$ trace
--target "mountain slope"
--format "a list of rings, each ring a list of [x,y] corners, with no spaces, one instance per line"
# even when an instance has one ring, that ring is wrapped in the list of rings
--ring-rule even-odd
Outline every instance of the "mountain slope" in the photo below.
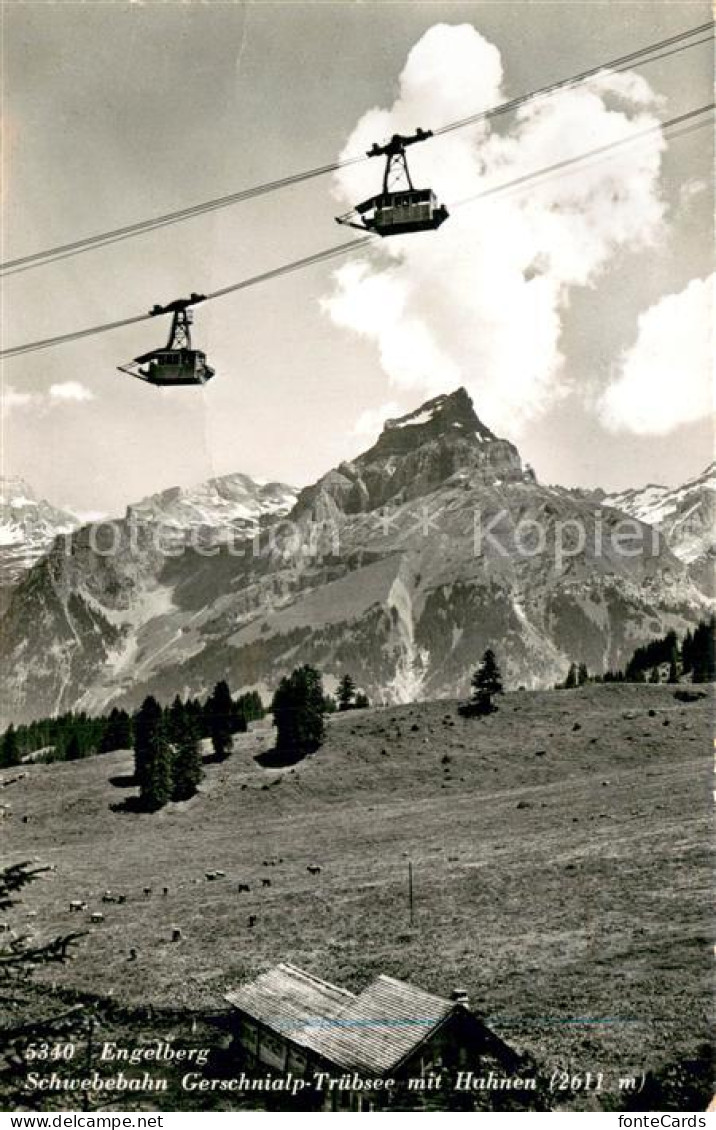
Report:
[[[661,535],[642,525],[642,546],[624,551],[616,538],[625,516],[592,497],[538,484],[512,444],[493,435],[479,420],[462,388],[386,425],[375,446],[356,459],[341,465],[301,492],[289,515],[242,542],[211,545],[158,545],[155,523],[134,521],[132,513],[106,531],[108,545],[97,545],[89,528],[74,534],[70,556],[56,549],[38,564],[16,594],[3,624],[6,714],[18,718],[74,705],[93,710],[118,700],[134,706],[149,691],[167,699],[177,693],[205,693],[218,678],[269,692],[282,674],[301,661],[317,663],[331,681],[347,669],[375,700],[388,701],[463,693],[484,647],[495,646],[509,684],[537,687],[555,682],[574,658],[597,671],[622,663],[637,644],[672,627],[681,632],[703,615],[709,603]]]
[[[716,543],[715,531],[716,509],[716,463],[711,463],[702,474],[678,487],[672,488],[651,484],[639,489],[632,489],[604,496],[604,502],[660,530],[665,536],[671,549],[680,560],[691,563],[713,550]]]
[[[46,554],[57,536],[71,532],[81,524],[80,519],[68,511],[57,508],[42,499],[38,499],[28,484],[20,478],[0,477],[0,608],[5,607],[10,598],[10,591],[27,573],[38,560]]]

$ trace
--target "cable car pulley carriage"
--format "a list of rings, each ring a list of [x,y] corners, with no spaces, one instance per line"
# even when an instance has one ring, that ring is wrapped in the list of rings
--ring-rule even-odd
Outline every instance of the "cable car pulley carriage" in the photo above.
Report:
[[[359,204],[350,212],[335,219],[338,223],[379,235],[383,237],[436,229],[447,219],[449,214],[445,206],[437,203],[437,199],[432,189],[416,189],[413,184],[405,151],[406,147],[425,140],[433,136],[432,132],[418,128],[414,135],[394,134],[387,144],[380,146],[375,143],[367,153],[368,157],[386,156],[386,162],[381,193]]]
[[[150,316],[172,314],[172,322],[167,344],[163,349],[156,349],[141,355],[125,365],[119,366],[119,370],[158,387],[203,385],[214,376],[215,370],[208,365],[205,352],[192,348],[191,329],[193,319],[192,306],[205,300],[206,296],[192,293],[188,299],[177,299],[164,306],[155,305],[149,312]]]

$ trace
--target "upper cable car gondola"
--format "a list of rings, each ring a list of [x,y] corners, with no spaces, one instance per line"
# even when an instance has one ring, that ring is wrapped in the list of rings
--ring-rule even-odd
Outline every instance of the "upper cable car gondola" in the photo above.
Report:
[[[382,193],[359,204],[350,212],[335,219],[338,223],[384,237],[436,229],[448,218],[449,213],[443,204],[439,204],[432,188],[416,189],[412,181],[405,152],[406,147],[434,136],[431,132],[418,128],[415,134],[408,136],[395,134],[386,145],[380,146],[375,143],[367,153],[369,157],[386,156]]]
[[[125,365],[118,366],[119,370],[158,387],[203,385],[214,376],[215,370],[208,365],[205,353],[192,348],[191,333],[193,314],[190,307],[205,300],[205,296],[194,293],[187,299],[178,299],[164,306],[155,305],[149,312],[152,317],[172,313],[172,323],[166,347],[145,353]]]

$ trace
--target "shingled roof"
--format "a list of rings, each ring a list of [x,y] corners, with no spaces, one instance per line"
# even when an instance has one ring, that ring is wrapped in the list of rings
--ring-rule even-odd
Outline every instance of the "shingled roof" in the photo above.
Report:
[[[288,963],[280,963],[253,981],[225,994],[225,998],[230,1004],[278,1033],[287,1036],[295,1042],[303,1044],[302,1031],[306,1025],[315,1025],[318,1020],[334,1018],[355,998],[352,993],[329,983]]]
[[[280,964],[248,985],[225,995],[228,1002],[287,1038],[339,1067],[382,1075],[397,1066],[457,1008],[455,1002],[426,992],[405,982],[381,975],[357,996],[287,964]]]
[[[381,975],[349,1003],[332,1022],[316,1031],[310,1045],[325,1058],[342,1067],[379,1074],[385,1073],[394,1068],[412,1052],[418,1044],[431,1034],[456,1007],[455,1002],[428,993],[405,982]]]

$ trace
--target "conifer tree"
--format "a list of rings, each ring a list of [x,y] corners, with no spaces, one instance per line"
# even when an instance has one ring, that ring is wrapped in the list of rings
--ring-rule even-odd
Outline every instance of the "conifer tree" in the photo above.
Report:
[[[321,674],[308,664],[294,670],[290,676],[282,679],[275,693],[272,707],[275,724],[277,728],[277,749],[281,752],[297,756],[313,751],[323,742],[325,731],[324,717],[325,705]]]
[[[140,790],[140,795],[147,786],[150,763],[154,748],[154,736],[163,723],[163,712],[157,700],[152,696],[147,696],[136,716],[135,723],[134,751],[135,755],[135,780]]]
[[[183,730],[175,740],[175,748],[173,766],[172,799],[176,801],[180,801],[188,799],[195,794],[203,776],[202,762],[197,725],[190,715],[185,714],[184,719]]]
[[[231,751],[231,741],[234,706],[229,687],[225,680],[220,680],[216,685],[212,694],[207,702],[205,709],[209,732],[216,757],[219,761],[226,759]]]
[[[1,751],[3,767],[11,767],[20,763],[20,754],[17,733],[13,724],[10,724],[3,738]]]
[[[472,697],[470,701],[460,712],[468,716],[487,714],[497,709],[493,701],[494,696],[503,693],[502,677],[497,662],[495,654],[489,647],[485,652],[479,666],[472,676],[471,684],[472,688]]]
[[[71,761],[81,759],[83,755],[82,749],[77,731],[73,731],[70,736],[64,754],[64,760]]]
[[[571,663],[568,672],[564,685],[565,689],[575,689],[578,685],[578,669],[576,663]]]
[[[336,695],[338,703],[338,709],[342,712],[351,709],[355,692],[355,684],[353,678],[347,673],[342,676],[338,686]]]

